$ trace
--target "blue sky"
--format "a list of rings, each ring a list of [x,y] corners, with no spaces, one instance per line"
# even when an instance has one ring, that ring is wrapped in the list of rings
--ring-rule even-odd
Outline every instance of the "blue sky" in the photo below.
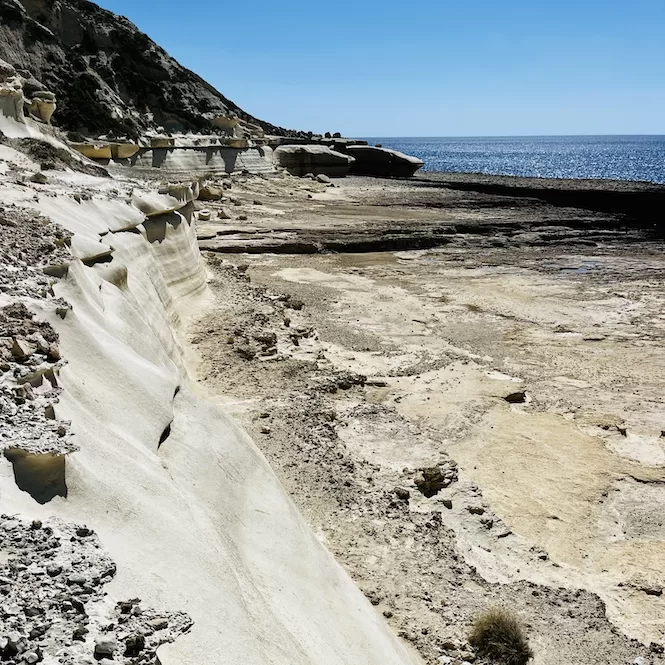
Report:
[[[224,2],[210,0],[101,0],[97,4],[127,17],[175,57],[251,114],[284,127],[317,131],[339,131],[348,136],[488,136],[562,134],[665,134],[665,0],[414,0],[338,0],[329,3],[310,0],[261,0]]]

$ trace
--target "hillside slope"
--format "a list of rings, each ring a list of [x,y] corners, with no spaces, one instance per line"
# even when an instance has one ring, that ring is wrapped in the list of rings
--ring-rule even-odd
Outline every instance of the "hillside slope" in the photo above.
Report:
[[[197,75],[182,66],[128,20],[85,0],[0,0],[0,57],[20,70],[29,70],[36,87],[39,83],[57,95],[58,108],[54,123],[66,130],[95,135],[111,133],[136,137],[144,131],[161,127],[170,132],[216,132],[214,118],[236,115],[249,132],[256,126],[271,134],[282,135],[295,133],[257,119],[245,112]]]

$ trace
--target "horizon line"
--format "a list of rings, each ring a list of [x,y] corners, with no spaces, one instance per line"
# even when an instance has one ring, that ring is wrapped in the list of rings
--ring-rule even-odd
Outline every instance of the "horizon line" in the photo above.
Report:
[[[356,134],[348,138],[361,138],[368,139],[383,138],[394,139],[398,138],[403,139],[423,139],[446,138],[558,138],[621,137],[650,137],[665,138],[665,133],[659,134],[642,133],[636,134],[621,134],[609,133],[607,134],[530,134],[522,135],[518,134],[510,135],[497,134],[479,135],[413,135],[409,136],[405,135],[395,135],[391,136],[385,135],[381,136],[377,135],[373,136]]]

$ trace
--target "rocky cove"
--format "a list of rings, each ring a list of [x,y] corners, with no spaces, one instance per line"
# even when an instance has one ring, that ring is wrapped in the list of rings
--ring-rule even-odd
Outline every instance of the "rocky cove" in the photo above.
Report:
[[[62,2],[52,14],[45,3],[3,1],[4,49],[36,31],[70,66],[73,47],[104,94],[96,97],[107,109],[123,101],[131,125],[84,126],[91,114],[61,85],[67,73],[28,49],[1,68],[0,216],[0,649],[5,662],[318,663],[483,663],[468,637],[475,617],[491,606],[506,607],[523,623],[537,664],[663,662],[663,542],[662,287],[662,187],[637,184],[533,180],[392,172],[393,180],[353,173],[354,153],[370,147],[350,140],[281,130],[251,117],[181,73],[190,104],[169,117],[143,116],[107,82],[100,62],[112,67],[113,29],[146,47],[131,25],[86,3]],[[191,110],[210,94],[210,113]],[[181,71],[149,44],[169,72]],[[55,127],[61,98],[66,126]],[[101,26],[90,44],[92,20]]]

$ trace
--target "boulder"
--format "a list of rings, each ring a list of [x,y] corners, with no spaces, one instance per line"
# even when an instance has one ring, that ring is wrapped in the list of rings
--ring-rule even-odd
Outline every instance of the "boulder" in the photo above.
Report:
[[[42,90],[35,94],[30,101],[28,108],[30,114],[45,124],[50,124],[51,119],[56,109],[56,104],[55,95],[50,92]]]
[[[274,157],[276,164],[287,169],[292,175],[299,176],[309,173],[314,175],[323,174],[333,177],[345,177],[354,161],[352,156],[337,152],[325,146],[317,145],[284,145],[277,148],[274,153]]]
[[[223,193],[222,188],[212,185],[206,185],[200,189],[199,195],[199,199],[203,201],[218,201],[222,199]]]
[[[355,158],[355,162],[352,164],[350,172],[359,175],[366,175],[382,177],[410,177],[424,165],[423,161],[415,157],[393,150],[371,146],[349,145],[346,149],[347,153]]]

